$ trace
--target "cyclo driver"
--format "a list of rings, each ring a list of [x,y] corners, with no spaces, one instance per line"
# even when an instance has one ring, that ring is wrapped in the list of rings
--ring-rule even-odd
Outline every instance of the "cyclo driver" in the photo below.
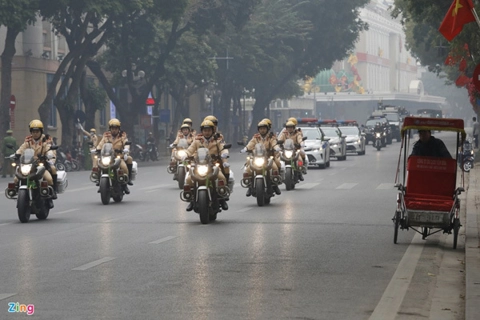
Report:
[[[120,168],[125,172],[126,172],[128,168],[128,176],[129,178],[128,185],[133,185],[131,179],[132,173],[133,161],[132,157],[128,155],[129,153],[129,146],[124,144],[128,141],[127,134],[121,130],[121,124],[119,120],[114,118],[109,121],[109,130],[103,134],[103,137],[96,147],[97,151],[99,155],[102,148],[105,143],[112,143],[114,150],[120,150],[117,155],[121,156]],[[130,192],[127,185],[123,183],[124,193],[129,194]]]
[[[215,126],[213,122],[209,120],[204,120],[201,125],[201,134],[198,134],[193,142],[186,151],[187,155],[191,157],[196,153],[199,148],[208,148],[210,156],[215,156],[219,157],[223,160],[228,158],[228,149],[223,149],[225,142],[215,139],[214,135],[215,131]],[[227,181],[224,175],[220,169],[217,177],[219,181],[223,181],[225,186],[228,186]],[[219,199],[219,203],[223,210],[228,210],[228,204],[225,202],[229,199]],[[187,175],[186,182],[188,184],[193,188],[194,184],[190,176],[191,175]],[[190,202],[185,211],[192,211],[194,203]],[[223,166],[226,168],[229,168],[229,162],[223,162]]]
[[[258,133],[254,134],[254,135],[250,141],[241,151],[243,153],[247,151],[252,151],[257,143],[264,143],[265,149],[269,152],[269,156],[275,156],[281,148],[277,144],[277,140],[275,136],[271,131],[269,134],[269,125],[267,121],[263,120],[257,124]],[[272,185],[272,188],[277,195],[281,195],[281,191],[277,185]],[[275,161],[273,161],[272,166],[272,171],[278,173],[278,167]],[[245,172],[251,175],[251,170],[249,166],[245,166]],[[251,188],[248,188],[246,195],[247,197],[251,196]]]
[[[34,154],[36,159],[42,156],[46,156],[48,151],[50,150],[51,144],[46,141],[46,138],[43,132],[44,127],[42,122],[36,119],[29,122],[29,128],[31,135],[27,136],[24,142],[15,153],[16,159],[19,159],[26,149],[30,148],[34,150]],[[51,164],[47,162],[44,165],[49,164],[43,176],[43,178],[49,186],[52,186],[54,191],[52,195],[52,199],[57,199],[56,190],[57,174],[50,174],[51,168]],[[15,176],[14,181],[16,185],[18,182],[18,180]]]

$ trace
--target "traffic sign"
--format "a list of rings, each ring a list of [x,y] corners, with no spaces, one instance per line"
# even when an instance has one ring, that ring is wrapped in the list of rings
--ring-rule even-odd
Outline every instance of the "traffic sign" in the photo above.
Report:
[[[11,95],[10,102],[10,109],[13,111],[15,109],[16,105],[16,97],[13,95]]]
[[[480,64],[478,64],[474,70],[473,74],[472,81],[476,89],[480,91]]]

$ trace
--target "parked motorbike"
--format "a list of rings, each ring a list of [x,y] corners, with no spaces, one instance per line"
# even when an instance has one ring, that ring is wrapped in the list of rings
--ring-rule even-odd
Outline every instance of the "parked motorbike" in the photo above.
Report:
[[[250,174],[246,172],[244,174],[241,183],[242,187],[251,189],[251,195],[257,198],[257,206],[263,206],[270,203],[271,197],[275,196],[273,186],[278,186],[281,182],[281,177],[278,171],[273,171],[272,173],[273,156],[269,156],[264,144],[262,143],[257,143],[254,149],[248,157],[245,166],[249,166],[251,170]]]
[[[98,162],[98,167],[93,168],[90,178],[91,181],[97,183],[99,180],[99,192],[101,196],[101,200],[104,205],[108,205],[112,197],[115,202],[121,202],[125,193],[125,186],[129,181],[128,172],[124,172],[120,167],[121,157],[116,155],[122,152],[122,150],[117,150],[113,149],[113,145],[110,143],[105,143],[102,148]],[[132,180],[134,180],[136,173],[136,161],[134,164],[132,171]],[[130,145],[132,142],[126,142],[126,145]]]
[[[186,202],[194,202],[193,210],[199,214],[201,223],[206,224],[217,219],[217,214],[221,212],[220,201],[228,199],[230,194],[230,188],[222,180],[218,180],[218,175],[220,168],[221,159],[210,155],[207,148],[199,148],[195,156],[194,161],[190,162],[189,169],[189,174],[194,184],[193,189],[189,184],[185,184],[183,190],[180,195],[181,199]],[[227,149],[232,145],[225,145],[224,148]]]
[[[145,161],[150,161],[148,160],[154,161],[158,161],[159,157],[159,153],[154,143],[150,141],[148,141],[144,152],[144,157]]]
[[[174,175],[173,180],[177,180],[179,188],[183,189],[184,187],[186,175],[187,170],[186,167],[188,163],[187,161],[181,161],[187,156],[186,150],[188,147],[188,143],[186,139],[180,139],[178,145],[172,145],[173,149],[174,147],[173,155],[176,161],[176,167],[167,166],[167,172]]]
[[[459,159],[459,164],[463,171],[465,172],[469,172],[474,166],[475,156],[473,148],[472,143],[471,141],[465,141],[463,149],[463,153],[459,154],[458,161]]]
[[[54,207],[53,200],[54,191],[52,186],[48,185],[47,181],[42,179],[46,169],[50,171],[50,167],[46,156],[41,156],[35,159],[35,154],[33,148],[27,148],[19,159],[14,154],[9,157],[12,161],[12,166],[16,167],[15,175],[18,180],[18,185],[14,182],[8,183],[5,193],[7,198],[17,200],[17,212],[19,220],[23,223],[28,222],[31,214],[35,214],[39,220],[44,220],[48,217],[50,210]],[[60,177],[57,181],[58,193],[63,193],[67,183],[66,178],[66,174],[63,170],[62,173],[58,172]],[[50,150],[55,150],[57,146],[52,146]]]
[[[301,170],[304,164],[300,155],[300,148],[296,147],[292,139],[287,139],[284,141],[278,141],[279,144],[283,146],[282,151],[280,156],[282,161],[284,161],[285,165],[284,174],[284,181],[286,188],[286,190],[290,190],[294,189],[296,184],[299,183]]]

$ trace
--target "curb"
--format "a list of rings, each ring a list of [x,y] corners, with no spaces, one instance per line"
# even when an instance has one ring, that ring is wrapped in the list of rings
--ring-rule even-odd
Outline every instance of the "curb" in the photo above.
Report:
[[[469,183],[466,200],[465,244],[465,320],[477,320],[479,317],[480,295],[480,245],[479,241],[480,219],[479,209],[480,203],[480,180],[480,166],[476,166],[470,171],[469,178]]]

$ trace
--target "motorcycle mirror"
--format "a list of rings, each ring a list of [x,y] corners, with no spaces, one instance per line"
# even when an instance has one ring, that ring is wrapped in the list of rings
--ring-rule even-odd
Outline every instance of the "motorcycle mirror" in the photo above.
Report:
[[[224,149],[230,149],[232,145],[230,144],[225,144],[223,148]]]
[[[125,141],[125,145],[131,145],[132,144],[131,141],[127,141],[126,143]]]
[[[305,141],[307,138],[308,137],[303,137],[302,141]]]
[[[50,150],[57,150],[58,148],[58,146],[50,146]]]
[[[244,145],[243,141],[237,141],[237,144],[243,146],[244,146]]]

